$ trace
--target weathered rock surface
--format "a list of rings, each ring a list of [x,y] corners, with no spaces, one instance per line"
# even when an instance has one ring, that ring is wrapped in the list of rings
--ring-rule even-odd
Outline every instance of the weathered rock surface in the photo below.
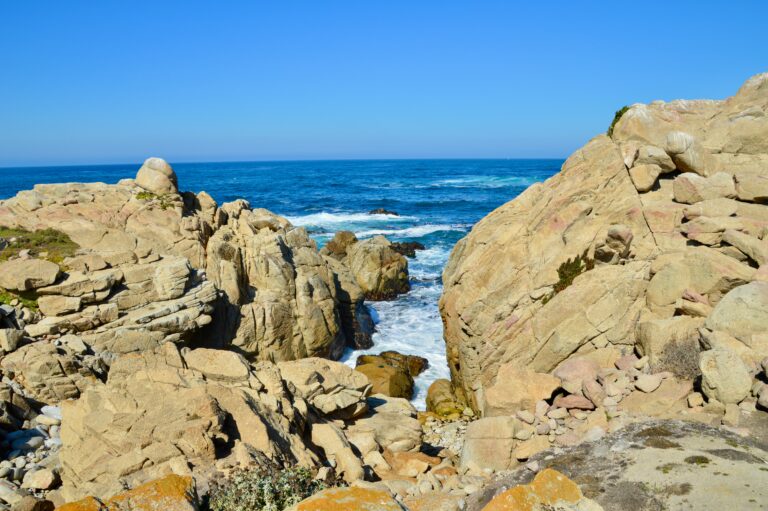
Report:
[[[546,450],[533,457],[526,466],[538,467],[538,475],[525,466],[490,484],[467,499],[466,510],[505,509],[492,506],[496,498],[501,503],[522,490],[509,490],[537,478],[553,468],[571,479],[587,499],[592,499],[605,510],[632,511],[641,509],[696,510],[717,510],[727,507],[735,509],[758,509],[767,497],[768,469],[768,448],[763,441],[741,437],[722,429],[689,422],[673,421],[658,421],[633,424],[599,440],[562,450]],[[591,509],[577,507],[565,509]]]
[[[455,248],[443,273],[445,289],[440,303],[452,380],[459,398],[481,412],[505,382],[500,373],[510,369],[549,373],[569,358],[588,356],[606,366],[604,355],[611,352],[646,354],[654,366],[666,365],[688,349],[695,361],[701,348],[726,347],[753,364],[767,355],[765,331],[762,272],[755,270],[768,256],[764,238],[768,221],[768,209],[761,197],[768,170],[768,73],[749,79],[735,96],[722,101],[679,101],[632,105],[614,127],[612,138],[599,135],[567,159],[559,173],[484,217]]]
[[[124,487],[132,487],[170,473],[203,477],[236,451],[240,443],[246,452],[256,451],[275,462],[310,467],[322,460],[309,446],[308,426],[312,421],[337,417],[340,411],[364,411],[367,383],[361,375],[340,363],[307,359],[307,369],[303,372],[263,362],[253,368],[238,354],[221,350],[196,350],[179,352],[174,344],[168,343],[156,350],[122,356],[113,363],[107,383],[90,386],[78,400],[63,402],[61,463],[64,496],[69,500],[90,494],[106,498],[117,493]],[[331,449],[338,462],[342,452]],[[346,442],[342,434],[337,442]]]
[[[332,510],[359,511],[401,511],[405,509],[386,491],[355,487],[335,488],[324,490],[292,507],[289,511],[328,511]]]
[[[118,511],[122,510],[141,511],[195,511],[199,509],[197,494],[191,477],[170,474],[127,491],[122,492],[109,499],[102,499],[90,497],[63,505],[56,509],[60,511]]]

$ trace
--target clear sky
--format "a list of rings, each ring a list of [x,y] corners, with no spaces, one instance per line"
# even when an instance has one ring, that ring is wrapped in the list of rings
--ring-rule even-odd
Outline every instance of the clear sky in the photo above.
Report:
[[[245,1],[25,0],[0,2],[0,166],[132,162],[154,154],[175,162],[272,159],[524,157],[565,157],[593,135],[606,129],[616,109],[632,102],[680,98],[721,98],[733,94],[746,77],[768,70],[768,1],[755,1],[468,1],[370,1],[296,0]]]

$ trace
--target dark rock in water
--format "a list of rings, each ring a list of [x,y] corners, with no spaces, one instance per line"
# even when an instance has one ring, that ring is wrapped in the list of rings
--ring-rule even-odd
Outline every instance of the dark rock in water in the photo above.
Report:
[[[392,211],[382,208],[378,208],[368,212],[369,215],[382,215],[401,216],[396,212]]]
[[[391,248],[402,255],[412,258],[416,256],[416,250],[425,250],[426,248],[424,245],[418,242],[394,242],[391,244]]]

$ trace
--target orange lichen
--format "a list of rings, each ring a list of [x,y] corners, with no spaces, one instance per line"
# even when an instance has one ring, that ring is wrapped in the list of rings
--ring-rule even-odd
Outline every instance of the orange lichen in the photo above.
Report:
[[[383,491],[367,489],[356,487],[348,487],[346,488],[334,488],[323,491],[303,501],[296,506],[296,511],[401,511],[402,509],[396,501],[387,493]]]
[[[138,511],[183,511],[196,509],[194,487],[191,477],[172,474],[144,484],[115,496],[103,503],[92,497],[88,497],[79,501],[69,503],[57,508],[57,511],[121,511],[125,510]]]
[[[498,495],[485,506],[482,511],[531,511],[544,506],[553,506],[558,503],[575,503],[581,500],[583,496],[578,486],[564,475],[552,469],[545,469],[537,475],[529,485],[521,485],[510,489]]]

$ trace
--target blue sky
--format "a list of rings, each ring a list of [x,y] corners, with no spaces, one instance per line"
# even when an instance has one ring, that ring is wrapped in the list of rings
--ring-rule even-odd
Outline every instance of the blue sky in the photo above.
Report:
[[[746,77],[768,70],[767,1],[522,2],[504,1],[193,1],[26,1],[0,4],[0,166],[132,162],[154,154],[173,161],[364,158],[563,157],[606,128],[617,108],[628,103],[677,98],[721,98],[733,94]]]

